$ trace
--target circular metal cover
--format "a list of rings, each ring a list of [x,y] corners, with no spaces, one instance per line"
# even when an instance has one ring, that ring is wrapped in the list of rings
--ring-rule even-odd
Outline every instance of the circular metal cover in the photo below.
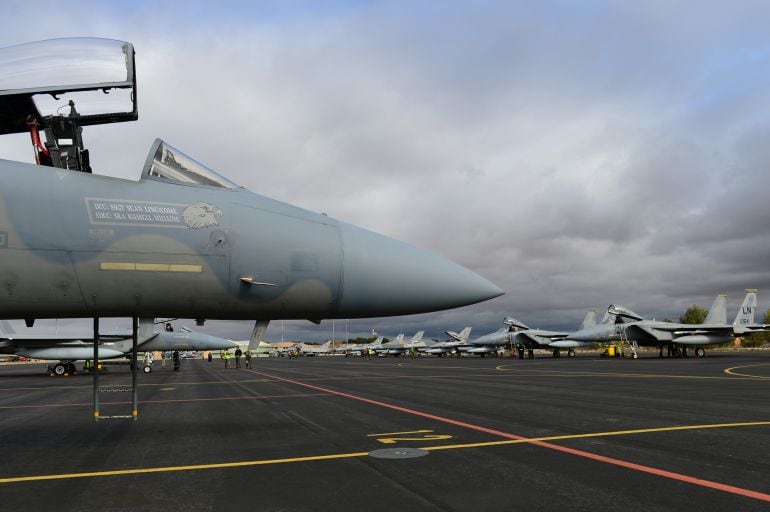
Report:
[[[416,448],[389,448],[387,449],[374,450],[368,453],[368,455],[376,458],[391,459],[401,459],[421,457],[429,454],[429,451]]]

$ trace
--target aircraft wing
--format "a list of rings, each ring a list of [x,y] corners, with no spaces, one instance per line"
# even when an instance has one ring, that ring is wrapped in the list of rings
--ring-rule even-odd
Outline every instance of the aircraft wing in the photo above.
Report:
[[[731,334],[733,331],[733,326],[724,324],[679,324],[662,322],[652,325],[627,327],[627,332],[634,327],[641,329],[649,335],[658,339],[669,339],[669,335],[674,341],[678,337],[694,335],[708,335]]]
[[[93,344],[93,338],[89,336],[55,335],[22,335],[14,334],[12,335],[4,335],[0,336],[0,341],[6,341],[18,346],[47,346],[54,345],[61,346],[72,345]],[[131,337],[124,334],[119,335],[100,335],[100,341],[105,342],[112,342],[125,340]]]
[[[551,343],[553,340],[549,338],[527,331],[520,331],[522,332],[517,332],[514,339],[514,343],[519,344],[519,343],[523,344],[526,348],[537,348],[544,347]]]

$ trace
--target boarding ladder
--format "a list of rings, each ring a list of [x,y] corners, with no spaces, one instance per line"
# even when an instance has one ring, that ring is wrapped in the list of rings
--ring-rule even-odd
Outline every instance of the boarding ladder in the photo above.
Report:
[[[623,325],[619,324],[617,329],[619,336],[621,347],[621,353],[623,352],[622,349],[626,344],[630,348],[631,354],[632,359],[638,359],[638,354],[637,350],[638,346],[636,340],[629,340],[627,334]]]
[[[126,419],[137,420],[138,416],[137,373],[138,318],[133,316],[132,323],[132,347],[130,360],[131,376],[131,386],[119,385],[106,385],[100,386],[99,381],[99,357],[98,355],[100,342],[99,329],[99,318],[93,318],[93,331],[94,349],[92,365],[93,375],[93,417],[95,422],[105,419]],[[105,393],[128,392],[132,392],[132,407],[131,414],[119,415],[102,415],[100,412],[100,393]]]

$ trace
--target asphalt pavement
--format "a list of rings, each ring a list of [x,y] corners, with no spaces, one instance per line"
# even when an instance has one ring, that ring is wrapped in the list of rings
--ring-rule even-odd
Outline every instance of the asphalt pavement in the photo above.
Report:
[[[531,360],[492,358],[262,358],[253,360],[253,369],[224,369],[221,361],[184,360],[178,373],[156,361],[153,373],[140,375],[138,420],[94,419],[92,376],[85,374],[49,378],[43,365],[0,365],[0,502],[3,510],[183,510],[188,511],[261,510],[407,511],[416,510],[644,510],[770,510],[770,352],[710,352],[706,359],[659,359],[648,354],[638,359],[602,359],[593,355],[556,359],[545,356]],[[101,376],[100,414],[131,415],[130,375],[126,366],[114,366]]]

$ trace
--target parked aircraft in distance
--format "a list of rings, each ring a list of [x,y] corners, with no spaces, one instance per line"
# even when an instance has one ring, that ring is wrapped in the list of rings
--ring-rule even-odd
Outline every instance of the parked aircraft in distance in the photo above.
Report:
[[[324,355],[332,353],[332,341],[330,340],[320,345],[309,345],[304,343],[299,345],[299,350],[302,355],[307,356],[311,356]]]
[[[0,318],[24,318],[30,327],[36,318],[106,317],[158,317],[208,319],[259,319],[264,327],[269,319],[304,319],[357,318],[414,314],[459,307],[502,295],[498,286],[443,257],[341,221],[252,193],[161,140],[155,139],[137,182],[92,174],[92,169],[109,168],[109,156],[99,165],[83,144],[82,126],[138,120],[133,46],[127,42],[90,38],[52,40],[0,49],[0,134],[30,133],[36,164],[0,160],[0,181],[13,185],[0,191]],[[250,161],[244,151],[243,168],[259,173],[259,162]]]
[[[380,344],[380,346],[375,350],[379,353],[384,353],[387,355],[400,355],[404,350],[404,334],[400,333],[392,340],[388,342]]]
[[[446,354],[456,353],[472,346],[467,342],[473,327],[466,327],[459,333],[452,331],[446,331],[446,334],[450,336],[449,340],[441,342],[437,342],[423,349],[422,352],[435,355],[442,356]]]
[[[659,356],[663,357],[663,347],[669,347],[674,356],[687,356],[687,346],[694,346],[696,357],[705,357],[704,345],[724,343],[739,335],[763,330],[767,327],[754,322],[757,300],[757,290],[749,289],[732,325],[726,323],[726,298],[724,294],[717,295],[703,324],[686,324],[648,320],[628,309],[622,306],[610,305],[607,312],[619,318],[617,325],[598,326],[571,334],[569,339],[587,342],[601,342],[624,341],[635,342],[640,345],[659,346]]]
[[[398,356],[412,351],[416,351],[430,347],[435,343],[429,340],[423,340],[424,331],[419,331],[407,341],[403,340],[403,334],[399,335],[396,340],[382,345],[380,352],[385,351],[386,355]]]
[[[74,361],[92,359],[94,351],[92,335],[16,334],[8,322],[3,321],[2,333],[0,331],[0,354],[9,354],[36,359],[61,361],[51,366],[52,374],[59,375],[76,372]],[[237,347],[237,343],[199,332],[184,330],[173,332],[163,331],[153,332],[154,319],[140,319],[138,334],[138,351],[144,352],[153,351],[173,351],[224,350]],[[124,332],[100,335],[99,359],[126,357],[132,349],[132,332]]]
[[[575,341],[567,339],[570,333],[565,331],[554,331],[538,329],[532,329],[520,322],[509,318],[508,320],[515,329],[513,336],[513,342],[515,346],[522,345],[528,350],[537,349],[551,349],[554,357],[560,357],[560,349],[567,348],[569,357],[575,357],[576,353],[573,349],[584,345]],[[581,324],[580,329],[584,329],[596,325],[596,314],[594,310],[589,310]]]

